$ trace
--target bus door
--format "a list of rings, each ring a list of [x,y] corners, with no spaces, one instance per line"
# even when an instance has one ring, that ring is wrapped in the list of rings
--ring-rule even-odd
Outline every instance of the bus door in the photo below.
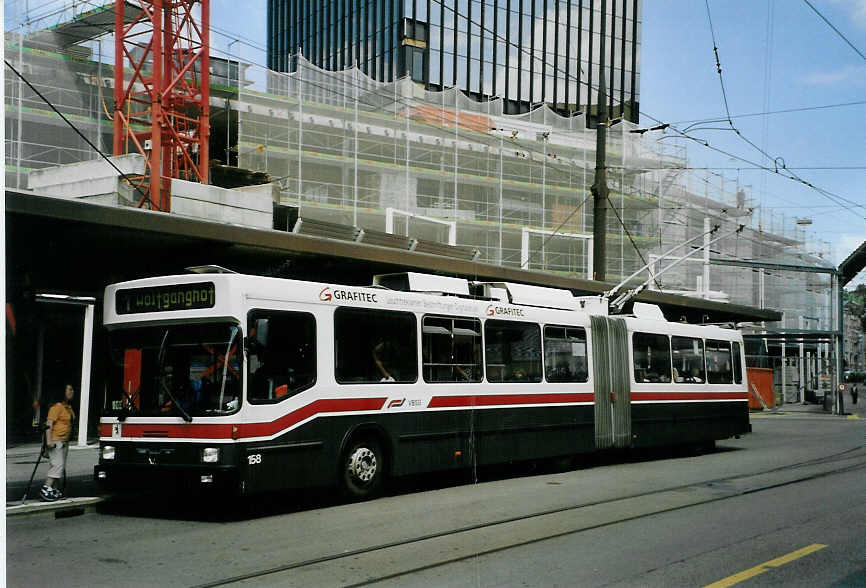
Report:
[[[604,316],[591,316],[591,327],[593,358],[594,396],[595,448],[600,449],[614,447],[629,447],[631,443],[631,421],[628,334],[624,319]]]

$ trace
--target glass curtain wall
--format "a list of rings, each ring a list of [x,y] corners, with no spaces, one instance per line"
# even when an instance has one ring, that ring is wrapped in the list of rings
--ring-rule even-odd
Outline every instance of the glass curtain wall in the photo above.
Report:
[[[267,50],[269,68],[276,71],[292,71],[296,65],[295,55],[299,54],[323,69],[337,70],[356,65],[367,75],[377,80],[390,81],[406,70],[400,48],[404,30],[402,3],[398,1],[342,0],[268,0]]]
[[[300,0],[270,0],[268,4],[268,64],[272,70],[294,71],[293,54],[300,53],[313,64],[333,72],[356,64],[364,74],[386,83],[406,75],[429,90],[440,90],[454,87],[481,101],[501,97],[505,113],[523,113],[544,102],[564,117],[586,112],[592,117],[596,107],[601,54],[602,0],[320,0],[314,3]],[[611,116],[638,122],[640,73],[641,0],[606,0],[605,37],[606,86]]]

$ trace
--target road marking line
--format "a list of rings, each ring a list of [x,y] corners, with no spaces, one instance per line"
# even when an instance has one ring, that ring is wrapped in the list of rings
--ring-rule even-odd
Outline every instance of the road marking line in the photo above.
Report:
[[[861,418],[857,415],[855,414],[851,414],[847,416],[848,421],[849,420],[858,420]]]
[[[704,588],[726,588],[734,585],[765,572],[772,568],[778,567],[815,552],[827,547],[827,545],[821,544],[813,544],[800,549],[774,559],[768,561],[708,585]]]

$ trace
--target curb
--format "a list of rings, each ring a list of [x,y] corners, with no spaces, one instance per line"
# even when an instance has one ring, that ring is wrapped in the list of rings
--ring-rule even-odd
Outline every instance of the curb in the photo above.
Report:
[[[827,412],[783,411],[782,410],[771,412],[762,412],[750,413],[750,419],[772,419],[778,417],[798,418],[805,419],[840,418],[848,420],[860,420],[859,416],[855,414],[846,413],[842,415],[838,415]]]
[[[105,497],[77,497],[64,499],[53,502],[46,502],[36,501],[23,504],[7,504],[6,509],[6,518],[27,515],[55,513],[56,516],[64,511],[82,511],[75,514],[82,514],[85,510],[105,501]]]

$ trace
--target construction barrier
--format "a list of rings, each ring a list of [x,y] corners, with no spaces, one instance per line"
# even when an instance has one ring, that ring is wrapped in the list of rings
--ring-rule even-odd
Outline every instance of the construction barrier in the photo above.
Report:
[[[761,368],[747,367],[747,379],[749,390],[749,408],[759,410],[766,408],[774,408],[775,404],[775,400],[773,390],[773,369]]]

